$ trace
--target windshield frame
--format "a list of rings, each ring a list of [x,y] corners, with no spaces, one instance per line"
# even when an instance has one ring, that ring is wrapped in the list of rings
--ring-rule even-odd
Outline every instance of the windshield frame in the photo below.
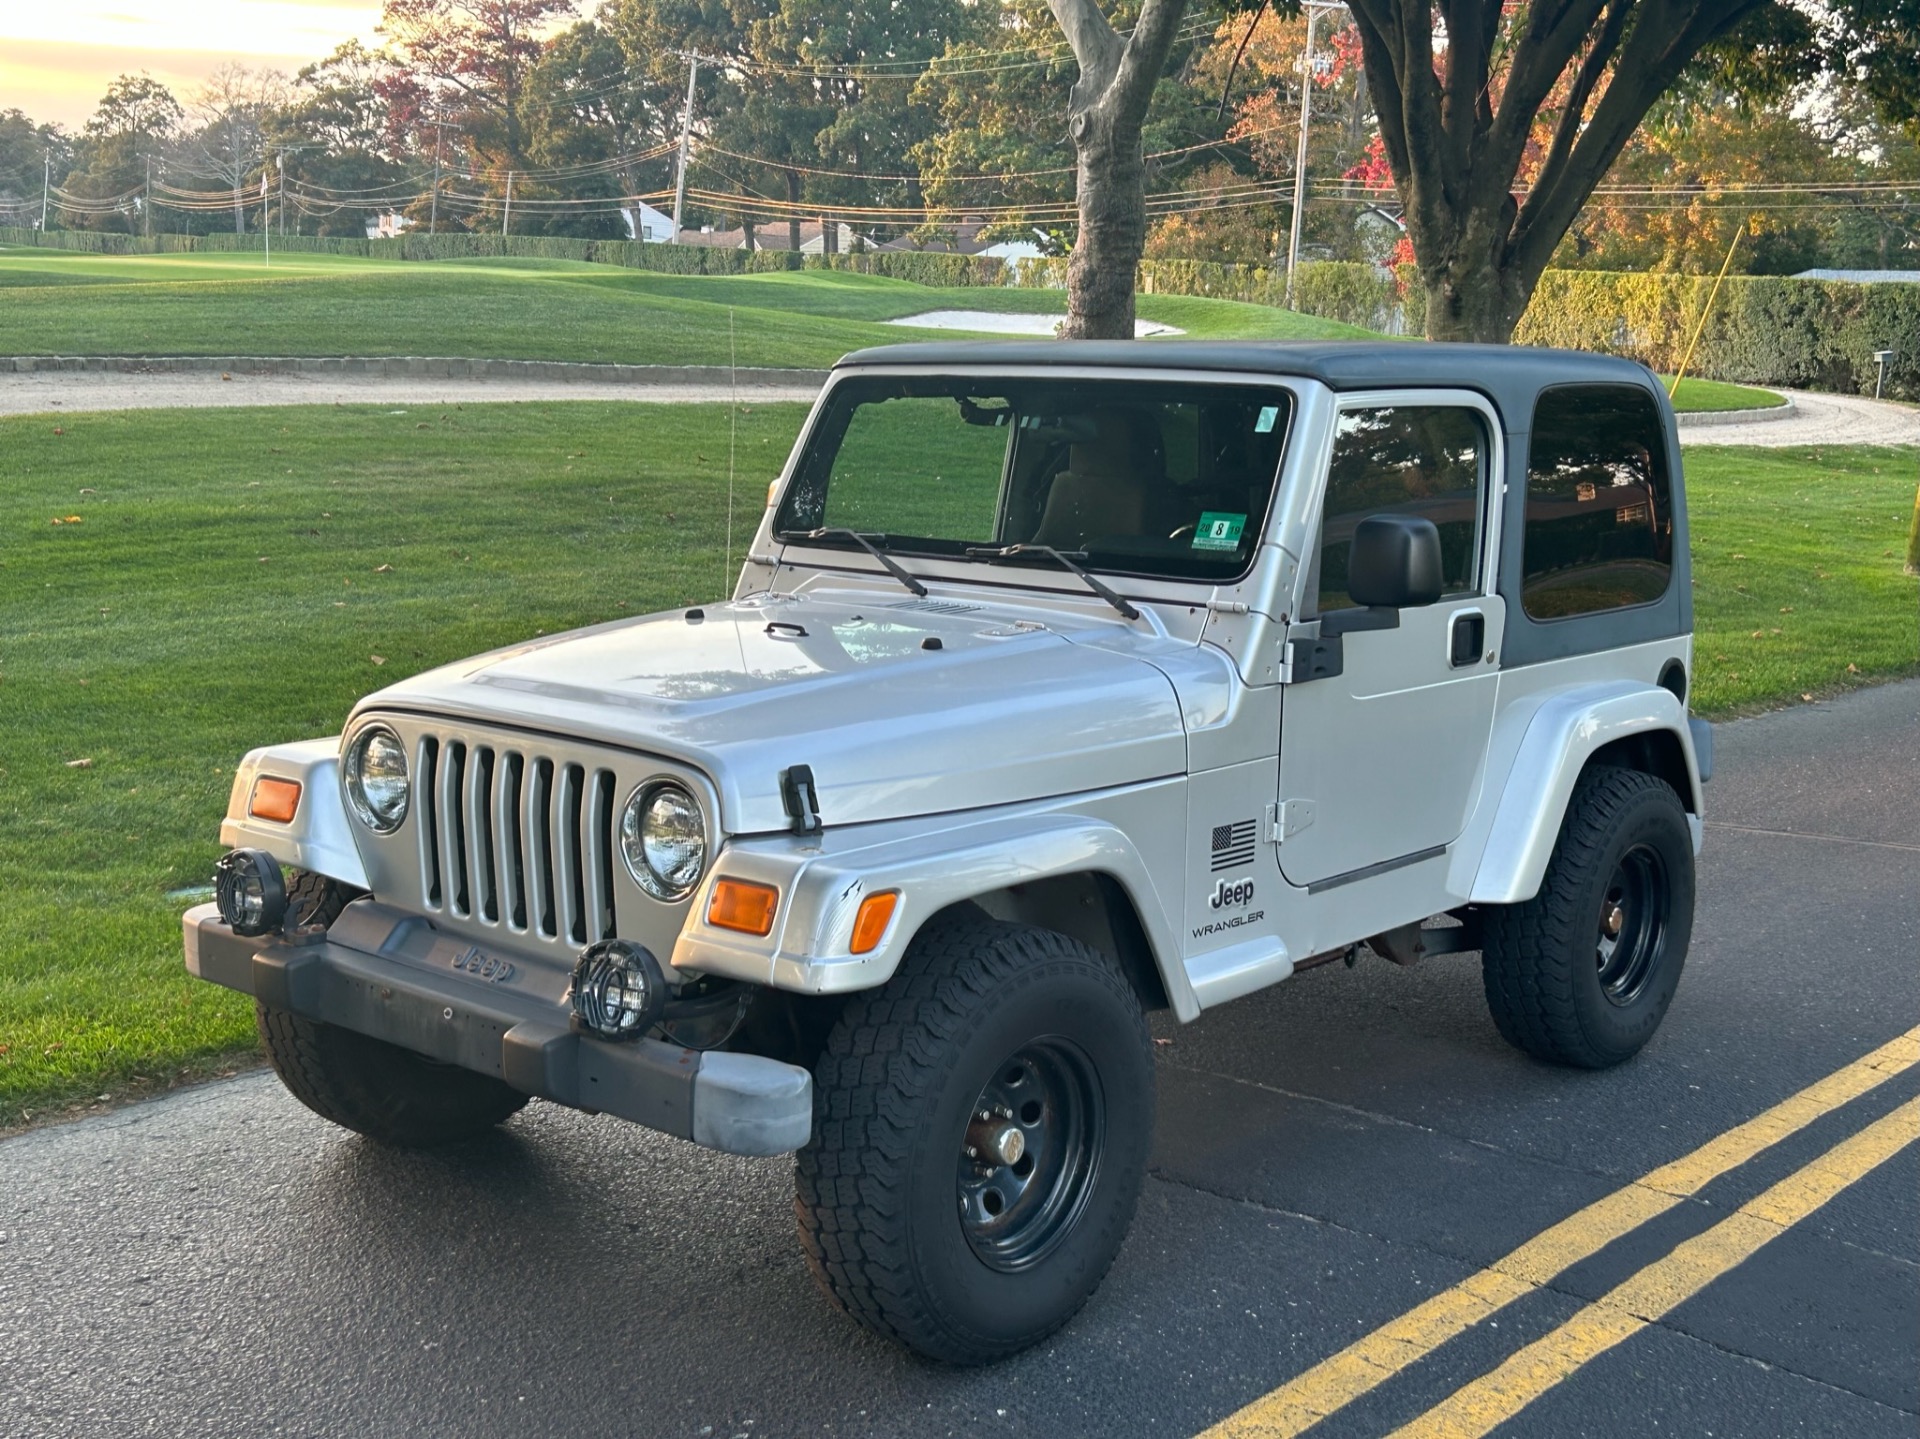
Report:
[[[927,378],[982,381],[1105,381],[1278,391],[1287,401],[1273,476],[1269,477],[1262,525],[1240,569],[1207,575],[1179,575],[1160,569],[1132,569],[1087,557],[1079,561],[1089,572],[1127,580],[1133,597],[1153,601],[1153,590],[1166,585],[1187,604],[1195,586],[1224,590],[1243,585],[1259,567],[1280,510],[1282,486],[1291,468],[1309,381],[1298,375],[1252,370],[1208,370],[1141,365],[999,365],[984,361],[965,365],[865,364],[833,369],[794,444],[762,521],[764,540],[781,552],[781,562],[861,574],[882,574],[882,570],[836,562],[861,551],[851,541],[807,540],[805,530],[783,531],[778,524],[793,484],[804,468],[819,432],[830,416],[835,389],[855,379]],[[1021,574],[1014,587],[1076,593],[1084,588],[1071,574],[1040,554],[999,559],[969,558],[962,551],[914,546],[912,536],[877,535],[890,556],[913,559],[916,578],[1006,587],[1012,570]],[[821,554],[819,562],[799,558],[810,551]]]

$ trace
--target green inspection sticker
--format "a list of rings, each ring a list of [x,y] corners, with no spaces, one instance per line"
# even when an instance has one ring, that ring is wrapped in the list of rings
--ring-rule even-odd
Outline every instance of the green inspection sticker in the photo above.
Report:
[[[1246,521],[1246,515],[1242,513],[1214,512],[1203,512],[1195,528],[1191,549],[1206,551],[1234,551],[1238,549]]]

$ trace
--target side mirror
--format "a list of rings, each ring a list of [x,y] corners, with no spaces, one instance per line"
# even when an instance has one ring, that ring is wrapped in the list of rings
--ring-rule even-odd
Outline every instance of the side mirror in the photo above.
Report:
[[[1435,604],[1444,590],[1440,537],[1433,521],[1408,515],[1375,515],[1358,522],[1351,542],[1346,590],[1357,605],[1392,610]]]

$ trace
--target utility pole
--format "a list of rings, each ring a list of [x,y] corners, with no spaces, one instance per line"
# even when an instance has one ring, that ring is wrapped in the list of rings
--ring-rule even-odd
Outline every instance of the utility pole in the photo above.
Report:
[[[444,143],[444,131],[452,123],[436,119],[423,122],[436,130],[435,164],[433,189],[430,206],[430,234],[437,233],[437,208],[438,196],[441,180],[442,158]]]
[[[680,136],[671,237],[673,243],[677,244],[681,242],[682,220],[690,139],[691,116],[694,104],[697,67],[700,58],[697,52],[688,52],[689,67],[686,100]]]
[[[278,219],[280,235],[284,240],[285,232],[284,155],[277,176],[277,201]]]
[[[1314,78],[1313,49],[1315,27],[1320,12],[1347,8],[1342,0],[1331,3],[1315,3],[1310,0],[1303,7],[1308,22],[1301,65],[1302,71],[1301,119],[1297,146],[1293,201],[1286,272],[1285,306],[1291,310],[1295,304],[1297,266],[1306,192],[1306,179],[1312,91]]]
[[[147,153],[144,158],[146,176],[142,204],[144,237],[151,238],[152,176],[152,155]]]
[[[507,179],[503,217],[502,234],[503,239],[509,234],[514,178],[514,171],[510,169]]]
[[[50,171],[51,157],[50,151],[45,154],[43,168],[43,201],[40,225],[40,230],[44,234],[47,228],[48,208],[48,196],[50,188]],[[684,136],[683,138],[683,154],[684,152]]]

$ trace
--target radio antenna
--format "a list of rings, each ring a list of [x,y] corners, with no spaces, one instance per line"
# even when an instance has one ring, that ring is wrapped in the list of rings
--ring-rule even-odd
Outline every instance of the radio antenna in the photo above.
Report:
[[[729,451],[725,540],[725,550],[723,556],[723,593],[731,572],[731,547],[734,516],[734,487],[738,402],[734,307],[729,306]]]

